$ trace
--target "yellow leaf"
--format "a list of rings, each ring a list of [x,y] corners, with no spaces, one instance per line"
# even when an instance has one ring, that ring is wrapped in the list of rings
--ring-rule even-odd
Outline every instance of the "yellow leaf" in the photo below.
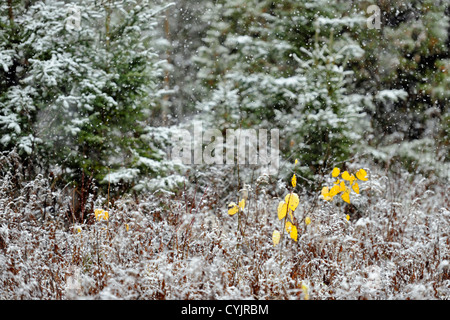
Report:
[[[350,217],[347,213],[346,218],[346,220],[349,221],[350,219]]]
[[[350,179],[350,174],[347,172],[349,171],[345,171],[343,172],[341,177],[345,180],[349,181]]]
[[[350,204],[350,194],[349,190],[346,190],[346,191],[342,193],[341,198],[346,202]]]
[[[239,209],[235,202],[231,202],[228,206],[228,213],[229,215],[233,215],[237,213]]]
[[[101,209],[96,209],[94,212],[94,213],[96,220],[99,220],[99,215],[104,211]]]
[[[341,182],[339,186],[339,192],[342,192],[346,190],[347,188],[344,181],[341,181]]]
[[[292,185],[295,189],[297,180],[296,178],[296,175],[294,174],[291,181],[292,183]]]
[[[245,199],[242,199],[239,203],[239,207],[243,210],[245,207]]]
[[[295,163],[293,164],[297,165],[298,163],[298,159],[295,159]]]
[[[363,169],[360,169],[357,173],[356,171],[356,176],[359,180],[363,181],[367,181],[368,180],[367,176],[367,172]]]
[[[129,225],[127,224],[125,224],[126,231],[128,232],[129,230]]]
[[[275,230],[273,232],[272,239],[274,246],[278,244],[280,240],[281,235],[279,231]]]
[[[290,233],[292,229],[293,225],[291,222],[287,221],[286,221],[285,225],[285,229],[287,233]]]
[[[329,193],[329,196],[332,198],[338,194],[340,191],[341,193],[341,187],[338,185],[334,185],[331,189]]]
[[[305,224],[308,225],[312,222],[311,221],[310,217],[306,217],[305,220]]]
[[[359,186],[357,182],[355,182],[352,186],[353,191],[358,194],[359,194]]]
[[[285,198],[285,202],[288,204],[288,208],[292,210],[293,212],[296,209],[299,203],[299,199],[298,195],[294,193],[289,193],[291,194],[287,194]]]
[[[280,202],[278,206],[278,211],[277,209],[278,215],[279,220],[283,219],[286,216],[287,212],[287,204],[284,202]]]
[[[103,220],[101,219],[108,220],[109,218],[109,214],[108,212],[101,209],[96,209],[94,212],[95,217],[97,221]]]
[[[324,200],[328,200],[327,201],[332,199],[331,195],[330,197],[329,188],[327,187],[323,187],[321,193],[322,197],[323,195]]]
[[[356,179],[356,178],[352,173],[349,180],[350,181],[350,185],[353,185],[355,183]]]
[[[332,177],[337,177],[340,173],[340,169],[335,167],[332,171]]]
[[[298,233],[297,229],[295,225],[293,225],[291,226],[290,237],[295,241],[297,241],[298,235]]]

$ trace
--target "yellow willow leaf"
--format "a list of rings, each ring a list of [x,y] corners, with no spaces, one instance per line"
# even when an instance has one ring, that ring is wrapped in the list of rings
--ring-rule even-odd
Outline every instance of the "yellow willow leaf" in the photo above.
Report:
[[[239,209],[239,207],[235,204],[237,203],[231,202],[228,206],[228,213],[229,215],[233,215],[237,213]]]
[[[279,231],[275,230],[273,231],[272,240],[275,247],[280,241],[280,239],[281,235]]]
[[[128,232],[129,230],[129,225],[127,224],[125,224],[126,231]]]
[[[342,199],[346,202],[350,204],[350,194],[349,190],[347,190],[343,192],[341,196]]]
[[[298,236],[298,232],[296,226],[294,225],[292,225],[290,233],[290,237],[295,241],[297,241]]]
[[[306,217],[305,220],[305,224],[308,225],[312,222],[311,221],[310,217]]]
[[[344,181],[341,181],[340,185],[339,186],[339,192],[344,192],[347,188]]]
[[[355,183],[356,179],[356,178],[352,173],[349,180],[351,186],[352,185]]]
[[[287,194],[285,198],[285,202],[288,204],[288,208],[292,210],[293,212],[296,209],[299,203],[299,199],[298,195],[294,193],[289,193],[291,194]]]
[[[295,159],[295,160],[294,164],[297,165],[298,163],[298,159]]]
[[[367,176],[367,172],[363,169],[360,169],[357,173],[356,171],[356,176],[359,180],[363,181],[367,181],[368,180]]]
[[[94,212],[94,213],[96,220],[100,220],[99,219],[100,214],[104,211],[101,209],[96,209]]]
[[[334,184],[340,184],[340,180],[339,179],[335,181]]]
[[[336,167],[332,170],[332,177],[337,177],[340,173],[340,169]]]
[[[239,207],[243,210],[245,207],[245,199],[242,199],[239,203]]]
[[[286,216],[287,212],[287,204],[284,202],[280,202],[278,206],[278,210],[277,211],[279,220],[283,219]]]
[[[296,176],[295,174],[294,174],[291,180],[292,185],[295,189],[297,181]]]
[[[331,189],[329,193],[329,196],[332,198],[338,194],[340,191],[341,193],[341,189],[340,185],[334,185]]]
[[[347,213],[346,218],[346,220],[349,221],[350,219],[350,217]]]
[[[355,182],[352,186],[353,191],[358,194],[359,194],[359,186],[357,182]]]
[[[97,221],[99,221],[103,219],[107,221],[109,219],[109,215],[108,211],[105,211],[101,209],[96,209],[94,212],[95,217]]]
[[[323,195],[324,200],[328,200],[327,201],[332,199],[332,197],[330,195],[329,188],[327,187],[323,187],[321,193],[322,197]]]
[[[341,176],[342,178],[343,179],[349,181],[350,179],[350,173],[349,175],[348,171],[344,171],[346,172],[343,172]]]
[[[291,222],[287,221],[286,221],[285,225],[285,229],[287,233],[290,233],[292,229],[293,225]]]

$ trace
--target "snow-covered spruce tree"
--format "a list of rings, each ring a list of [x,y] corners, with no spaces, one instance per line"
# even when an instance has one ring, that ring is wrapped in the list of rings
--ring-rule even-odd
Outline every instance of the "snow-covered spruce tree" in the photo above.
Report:
[[[228,1],[214,1],[207,9],[203,18],[211,25],[204,40],[205,44],[200,50],[196,60],[201,67],[198,76],[204,87],[211,91],[210,97],[203,100],[198,106],[207,110],[206,121],[219,128],[279,128],[282,139],[281,144],[284,154],[299,159],[304,176],[311,176],[320,172],[321,168],[346,159],[355,151],[356,143],[360,141],[364,130],[370,131],[370,125],[362,121],[362,108],[366,99],[364,95],[354,94],[351,90],[352,73],[347,70],[347,63],[362,56],[363,51],[358,44],[347,35],[346,30],[361,28],[361,23],[367,19],[351,5],[344,6],[338,1]]]
[[[95,177],[98,182],[124,183],[129,187],[137,184],[148,175],[154,176],[172,168],[170,162],[163,162],[164,150],[158,141],[165,138],[152,125],[157,122],[152,113],[160,98],[161,60],[152,48],[153,34],[157,16],[163,7],[154,7],[149,1],[113,0],[98,1],[84,0],[75,3],[57,0],[47,1],[13,2],[11,9],[2,2],[1,11],[1,49],[0,57],[1,73],[0,112],[1,149],[17,147],[24,156],[30,157],[46,171],[52,171],[65,182],[72,181],[79,185],[83,176]]]
[[[174,1],[174,5],[165,10],[161,26],[156,31],[160,34],[159,39],[160,50],[167,63],[164,72],[164,86],[170,90],[163,96],[166,103],[166,112],[168,116],[167,122],[177,123],[183,120],[183,116],[191,116],[195,109],[195,104],[198,100],[201,92],[195,82],[196,74],[198,70],[197,66],[193,61],[192,57],[196,55],[197,49],[201,46],[203,38],[208,27],[208,22],[201,19],[205,6],[211,0],[180,0]]]
[[[31,154],[36,138],[33,127],[35,121],[36,111],[36,106],[33,101],[33,97],[36,93],[33,87],[19,84],[26,76],[26,72],[29,65],[29,48],[22,45],[29,37],[21,27],[22,21],[22,17],[24,9],[20,1],[2,1],[0,5],[0,146],[1,150],[9,150],[16,146],[21,154]]]
[[[379,30],[364,28],[351,35],[365,51],[363,58],[353,64],[356,77],[355,91],[375,96],[373,107],[365,109],[371,117],[374,133],[369,141],[367,150],[376,158],[382,161],[392,162],[393,157],[409,167],[412,171],[421,170],[435,173],[444,178],[450,175],[448,121],[450,115],[449,102],[450,76],[448,71],[450,66],[449,48],[450,42],[449,32],[450,28],[449,20],[450,12],[448,1],[436,1],[432,0],[418,1],[395,0],[397,1],[372,1],[365,4],[378,4],[381,13]]]

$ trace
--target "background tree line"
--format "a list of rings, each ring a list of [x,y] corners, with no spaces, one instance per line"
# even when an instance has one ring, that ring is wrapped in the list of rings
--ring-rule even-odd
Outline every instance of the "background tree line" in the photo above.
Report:
[[[172,163],[168,156],[171,130],[199,119],[214,128],[279,128],[281,132],[281,148],[285,159],[299,158],[303,180],[310,182],[334,165],[356,157],[367,157],[383,165],[396,162],[409,169],[432,173],[442,179],[448,179],[450,146],[449,7],[446,1],[424,0],[405,1],[209,0],[150,1],[144,0],[91,0],[63,1],[7,0],[0,3],[0,151],[16,150],[29,177],[39,173],[51,176],[57,185],[63,186],[70,183],[88,193],[98,186],[119,192],[148,190],[161,187],[172,188],[182,181],[183,169]],[[377,4],[381,11],[381,29],[368,29],[366,7]],[[72,14],[70,7],[79,8],[81,28],[69,31],[66,26]]]

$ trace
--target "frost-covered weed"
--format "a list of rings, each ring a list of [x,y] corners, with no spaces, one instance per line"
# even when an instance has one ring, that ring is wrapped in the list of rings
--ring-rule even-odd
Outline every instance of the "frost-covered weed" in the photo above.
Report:
[[[52,190],[45,178],[39,176],[30,182],[14,181],[14,171],[2,172],[0,182],[0,299],[305,299],[445,299],[450,295],[450,236],[449,187],[427,177],[405,173],[386,173],[371,166],[369,180],[360,186],[361,192],[353,197],[351,205],[343,201],[324,201],[318,192],[313,196],[298,191],[299,203],[293,214],[293,221],[298,221],[297,242],[285,236],[281,241],[283,253],[271,241],[273,230],[280,227],[277,211],[279,198],[268,196],[274,186],[257,179],[248,185],[248,196],[238,224],[236,217],[228,215],[228,207],[206,188],[196,192],[189,183],[181,194],[167,193],[144,194],[116,199],[109,208],[102,196],[94,199],[94,208],[108,210],[108,219],[95,220],[95,211],[88,212],[85,221],[73,221],[67,214],[67,206],[55,206],[54,213],[42,217],[45,196],[63,194],[57,190]],[[279,196],[283,198],[289,191],[285,189]],[[20,183],[21,189],[14,189],[14,183]],[[68,204],[71,198],[67,199],[58,201]],[[302,223],[307,215],[310,223]],[[232,193],[227,200],[236,198]]]

